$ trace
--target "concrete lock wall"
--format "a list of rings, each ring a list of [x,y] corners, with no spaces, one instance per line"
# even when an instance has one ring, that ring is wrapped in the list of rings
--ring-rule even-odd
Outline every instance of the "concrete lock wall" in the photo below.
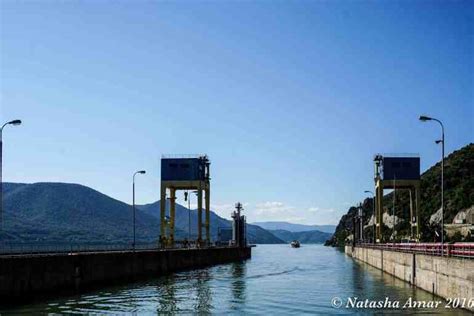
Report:
[[[439,257],[424,255],[416,255],[416,285],[423,289],[445,298],[465,298],[468,300],[474,297],[474,260],[448,257]]]
[[[386,250],[358,247],[346,246],[345,249],[346,254],[356,259],[366,263],[420,288],[446,299],[465,298],[467,302],[474,297],[474,260],[450,257],[442,257]],[[474,311],[474,307],[469,310]]]
[[[131,280],[141,277],[147,277],[158,276],[176,271],[202,267],[248,259],[251,255],[251,248],[218,248],[198,249],[137,251],[63,254],[19,256],[6,256],[0,257],[0,302],[23,301],[37,294],[44,294],[48,292],[75,292],[100,284]]]

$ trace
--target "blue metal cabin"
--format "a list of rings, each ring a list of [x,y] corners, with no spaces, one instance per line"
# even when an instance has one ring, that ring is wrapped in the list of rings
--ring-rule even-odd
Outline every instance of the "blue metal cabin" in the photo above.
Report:
[[[383,157],[383,180],[420,180],[420,157]]]
[[[160,242],[163,247],[174,247],[174,233],[176,209],[176,191],[181,190],[196,190],[197,196],[198,229],[197,244],[201,246],[207,246],[211,244],[210,229],[210,162],[207,155],[194,155],[192,156],[162,156],[161,163],[160,211]],[[169,191],[169,221],[166,220],[166,209],[167,191]],[[205,224],[202,223],[203,194],[205,205]],[[202,239],[202,228],[206,229],[206,236],[205,240]]]
[[[161,163],[161,181],[206,181],[206,162],[209,162],[203,157],[198,158],[162,158]]]

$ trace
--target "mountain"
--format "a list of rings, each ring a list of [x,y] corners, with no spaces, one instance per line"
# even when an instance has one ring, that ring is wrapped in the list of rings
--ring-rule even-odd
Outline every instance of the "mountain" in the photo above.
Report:
[[[133,217],[132,206],[114,199],[88,187],[76,184],[58,183],[36,183],[32,184],[10,183],[3,183],[4,199],[4,217],[5,240],[12,242],[27,242],[38,241],[60,243],[58,242],[97,243],[131,243],[133,235]],[[159,202],[137,207],[136,214],[136,234],[137,242],[155,242],[159,234]],[[281,243],[282,241],[258,226],[248,225],[248,238],[250,243]],[[177,209],[176,238],[183,238],[187,236],[188,227],[187,223],[188,215],[187,209],[177,203]],[[211,212],[211,228],[213,240],[217,238],[217,227],[230,227],[231,223]],[[196,211],[192,211],[193,224],[197,222]]]
[[[107,196],[90,188],[77,184],[55,183],[18,184],[10,183],[4,183],[4,217],[5,239],[11,241],[91,242],[127,242],[131,240],[132,232],[132,210],[131,206]],[[138,210],[136,218],[137,240],[145,242],[153,241],[159,233],[159,222],[153,217]]]
[[[330,233],[322,232],[317,230],[307,231],[293,232],[285,230],[270,230],[271,233],[280,239],[288,243],[294,240],[298,240],[302,243],[310,244],[319,243],[323,243],[333,235]]]
[[[444,193],[445,199],[444,221],[447,232],[447,224],[452,223],[455,216],[460,212],[468,210],[474,206],[474,144],[472,143],[446,156],[444,173],[445,183],[445,189]],[[440,224],[434,220],[440,207],[440,183],[441,163],[439,162],[421,175],[421,195],[419,216],[420,220],[421,241],[434,241],[434,232]],[[396,240],[400,240],[404,237],[409,235],[409,193],[405,191],[396,191],[395,215],[401,221],[394,226],[397,233]],[[342,217],[333,236],[327,241],[325,245],[336,246],[342,246],[346,238],[352,234],[353,219],[358,209],[353,205]],[[368,224],[373,213],[373,198],[366,198],[361,205],[365,216],[364,226]],[[472,241],[474,236],[468,233],[464,235],[456,234],[444,234],[447,241],[461,240],[466,241]],[[392,210],[393,192],[384,196],[385,213]],[[390,237],[392,230],[387,226],[388,222],[384,221],[383,233],[386,240]],[[363,232],[369,236],[373,235],[372,225],[369,225]]]
[[[300,232],[317,230],[321,232],[334,233],[336,226],[334,225],[311,225],[295,224],[287,222],[281,221],[270,221],[266,222],[255,222],[251,224],[257,225],[267,230],[285,230],[291,232]]]
[[[250,224],[247,224],[247,235],[249,243],[268,243],[272,244],[277,243],[282,243],[284,242],[266,230],[258,226]],[[176,204],[176,220],[175,218],[176,227],[178,227],[185,232],[187,237],[189,226],[189,210],[181,205]],[[215,212],[211,211],[210,216],[211,234],[215,240],[217,236],[219,228],[231,228],[231,221],[225,219],[218,216]],[[145,205],[138,206],[138,208],[147,214],[153,216],[157,219],[159,219],[160,209],[160,203],[158,200],[157,202]],[[197,210],[191,210],[191,234],[192,238],[196,238],[197,234]],[[169,209],[169,201],[167,201],[167,209]],[[203,218],[205,213],[203,210]],[[205,232],[203,229],[203,235]]]

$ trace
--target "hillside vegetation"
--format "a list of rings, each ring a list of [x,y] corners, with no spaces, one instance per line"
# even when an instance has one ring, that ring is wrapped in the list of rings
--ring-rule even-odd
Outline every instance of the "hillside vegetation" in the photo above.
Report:
[[[458,212],[466,210],[474,205],[474,145],[472,143],[450,154],[445,160],[445,203],[444,218],[445,224],[451,223]],[[440,181],[441,163],[439,162],[421,175],[420,225],[421,241],[433,241],[435,237],[435,230],[440,228],[438,223],[430,223],[430,217],[440,209],[441,192]],[[409,195],[407,191],[397,191],[395,195],[395,215],[403,220],[395,226],[396,233],[395,240],[399,241],[409,235]],[[352,233],[354,216],[358,210],[354,205],[342,217],[333,236],[327,241],[325,245],[342,246],[346,238]],[[367,225],[373,213],[373,198],[368,198],[363,201],[362,206],[365,217],[365,225]],[[392,215],[393,199],[392,192],[384,196],[384,211]],[[385,240],[389,239],[393,230],[384,225],[383,230]],[[373,236],[372,224],[363,231],[368,236]],[[456,240],[473,240],[473,235],[461,238],[457,235]]]
[[[311,244],[324,243],[327,239],[331,237],[332,234],[323,232],[317,230],[307,231],[293,232],[285,230],[270,230],[271,233],[280,239],[288,243],[294,240],[297,240],[305,244]]]
[[[321,232],[330,233],[330,234],[334,233],[336,226],[334,225],[312,225],[298,224],[281,221],[268,221],[264,222],[255,222],[251,224],[257,225],[267,230],[284,230],[292,232],[314,231],[316,230]]]
[[[65,243],[131,243],[133,236],[133,215],[132,206],[112,198],[88,187],[76,184],[58,183],[37,183],[31,184],[3,183],[4,197],[4,227],[5,231],[4,238],[5,242],[42,242]],[[147,243],[156,241],[159,235],[160,228],[159,213],[159,202],[147,205],[137,206],[136,217],[136,232],[137,242]],[[269,232],[255,225],[248,225],[248,240],[252,243],[280,243],[284,242]],[[177,203],[176,210],[176,239],[188,237],[188,210]],[[211,226],[212,238],[216,240],[218,227],[231,227],[230,221],[226,220],[211,212]],[[191,213],[193,235],[196,235],[197,210]]]

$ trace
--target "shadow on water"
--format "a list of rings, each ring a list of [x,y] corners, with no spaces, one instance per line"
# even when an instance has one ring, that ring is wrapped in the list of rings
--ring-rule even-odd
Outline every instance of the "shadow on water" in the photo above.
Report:
[[[300,271],[304,271],[304,270],[297,267],[294,268],[282,271],[270,273],[255,275],[247,277],[247,279],[257,279],[267,277],[283,275],[289,274],[293,272]]]

